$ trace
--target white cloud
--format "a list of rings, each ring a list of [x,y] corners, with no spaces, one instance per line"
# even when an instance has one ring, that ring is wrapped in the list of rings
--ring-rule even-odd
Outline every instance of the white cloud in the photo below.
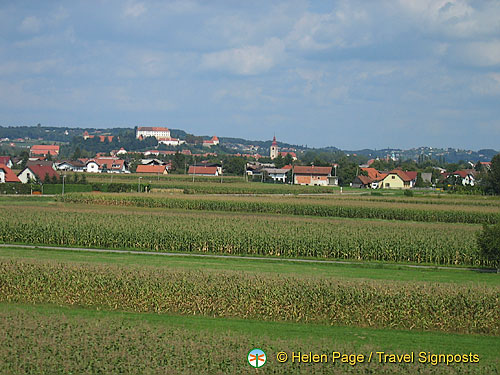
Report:
[[[125,7],[123,11],[123,15],[126,17],[131,17],[136,18],[140,16],[146,12],[147,11],[146,7],[144,3],[128,3]]]
[[[40,19],[34,16],[29,16],[24,18],[19,28],[21,32],[30,33],[36,33],[40,30],[41,24],[41,23]]]
[[[500,39],[484,42],[473,42],[456,45],[452,51],[452,56],[459,58],[463,62],[469,65],[479,67],[492,67],[500,65]]]
[[[442,33],[451,37],[468,39],[475,36],[482,35],[493,35],[500,31],[500,24],[498,21],[498,15],[500,11],[500,1],[477,2],[464,0],[400,0],[399,3],[403,13],[414,19],[415,26],[427,33]]]
[[[351,7],[346,3],[329,13],[320,14],[307,12],[300,17],[293,27],[286,39],[288,46],[306,50],[322,50],[334,47],[342,48],[355,47],[368,44],[371,39],[369,28],[371,21],[370,16],[363,7],[356,8]]]
[[[265,42],[263,46],[246,46],[239,48],[234,48],[217,52],[209,53],[203,55],[201,64],[203,68],[218,70],[227,70],[235,74],[248,75],[254,75],[263,73],[269,70],[283,59],[285,51],[284,42],[277,38],[271,38]]]
[[[63,61],[60,59],[45,59],[42,60],[31,62],[16,61],[4,62],[0,64],[0,75],[17,74],[41,74],[51,72],[58,72],[62,69]]]

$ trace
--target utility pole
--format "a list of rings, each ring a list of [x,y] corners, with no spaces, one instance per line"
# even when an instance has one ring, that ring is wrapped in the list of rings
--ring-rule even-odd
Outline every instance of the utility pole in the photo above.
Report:
[[[196,169],[196,163],[195,159],[196,161],[194,154],[193,157],[193,177],[192,181],[194,184]]]

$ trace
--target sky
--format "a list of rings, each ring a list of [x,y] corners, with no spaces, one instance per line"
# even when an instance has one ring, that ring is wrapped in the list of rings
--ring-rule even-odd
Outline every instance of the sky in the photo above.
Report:
[[[343,149],[432,146],[473,149],[492,148],[500,150],[500,0],[441,0],[259,1],[185,0],[181,1],[129,0],[15,1],[1,0],[0,5],[0,126],[27,125],[109,127],[164,126],[200,135],[214,135],[267,141],[275,135],[279,141],[312,147],[334,146]]]

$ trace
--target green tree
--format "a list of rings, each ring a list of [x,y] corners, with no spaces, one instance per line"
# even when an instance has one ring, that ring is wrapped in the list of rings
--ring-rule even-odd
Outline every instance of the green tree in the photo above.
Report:
[[[81,150],[79,146],[78,145],[75,149],[74,154],[73,152],[72,159],[75,160],[81,158],[82,156]]]
[[[177,151],[174,155],[172,161],[172,166],[174,170],[175,170],[179,173],[184,173],[185,165],[185,155],[184,155]]]
[[[276,168],[282,168],[285,164],[284,158],[283,158],[281,154],[277,154],[279,155],[274,159],[274,163]]]
[[[484,183],[483,183],[485,191],[488,194],[500,195],[500,154],[496,154],[492,159],[490,169],[486,175],[484,179]]]
[[[415,185],[417,187],[425,187],[425,184],[422,178],[421,172],[418,172],[417,175],[417,177]]]
[[[477,233],[477,240],[478,246],[480,250],[480,255],[485,259],[492,263],[495,267],[500,268],[500,222],[495,225],[491,226],[483,225],[483,230]]]
[[[345,157],[343,157],[338,160],[338,165],[337,172],[339,180],[339,184],[342,186],[349,186],[352,182],[356,176],[359,171],[358,165],[355,163],[349,160]]]
[[[241,157],[229,157],[224,163],[224,170],[229,174],[241,175],[245,172],[246,166],[246,162],[245,158]]]
[[[284,165],[292,165],[293,163],[293,157],[288,153],[287,153],[284,159]]]

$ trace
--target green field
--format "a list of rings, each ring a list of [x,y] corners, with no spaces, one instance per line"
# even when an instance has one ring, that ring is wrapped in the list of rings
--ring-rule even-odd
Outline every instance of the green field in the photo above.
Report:
[[[245,358],[250,348],[261,347],[268,355],[268,362],[258,373],[425,373],[498,373],[500,369],[500,274],[488,272],[489,263],[480,257],[475,238],[481,227],[476,218],[496,218],[500,209],[497,199],[418,196],[406,202],[405,197],[347,196],[250,197],[189,195],[69,194],[68,199],[0,197],[0,209],[7,220],[0,221],[0,241],[4,243],[58,246],[62,249],[0,247],[0,333],[0,373],[198,373],[253,373]],[[350,354],[387,353],[477,354],[480,362],[449,365],[376,363],[341,364],[277,362],[276,355],[279,351],[327,354],[337,351]],[[64,250],[64,245],[86,248],[145,250],[150,254],[104,253]],[[216,257],[212,255],[239,255],[235,258]],[[180,253],[164,257],[160,252]],[[375,217],[363,217],[368,212],[375,212]],[[457,223],[458,215],[467,218]]]

